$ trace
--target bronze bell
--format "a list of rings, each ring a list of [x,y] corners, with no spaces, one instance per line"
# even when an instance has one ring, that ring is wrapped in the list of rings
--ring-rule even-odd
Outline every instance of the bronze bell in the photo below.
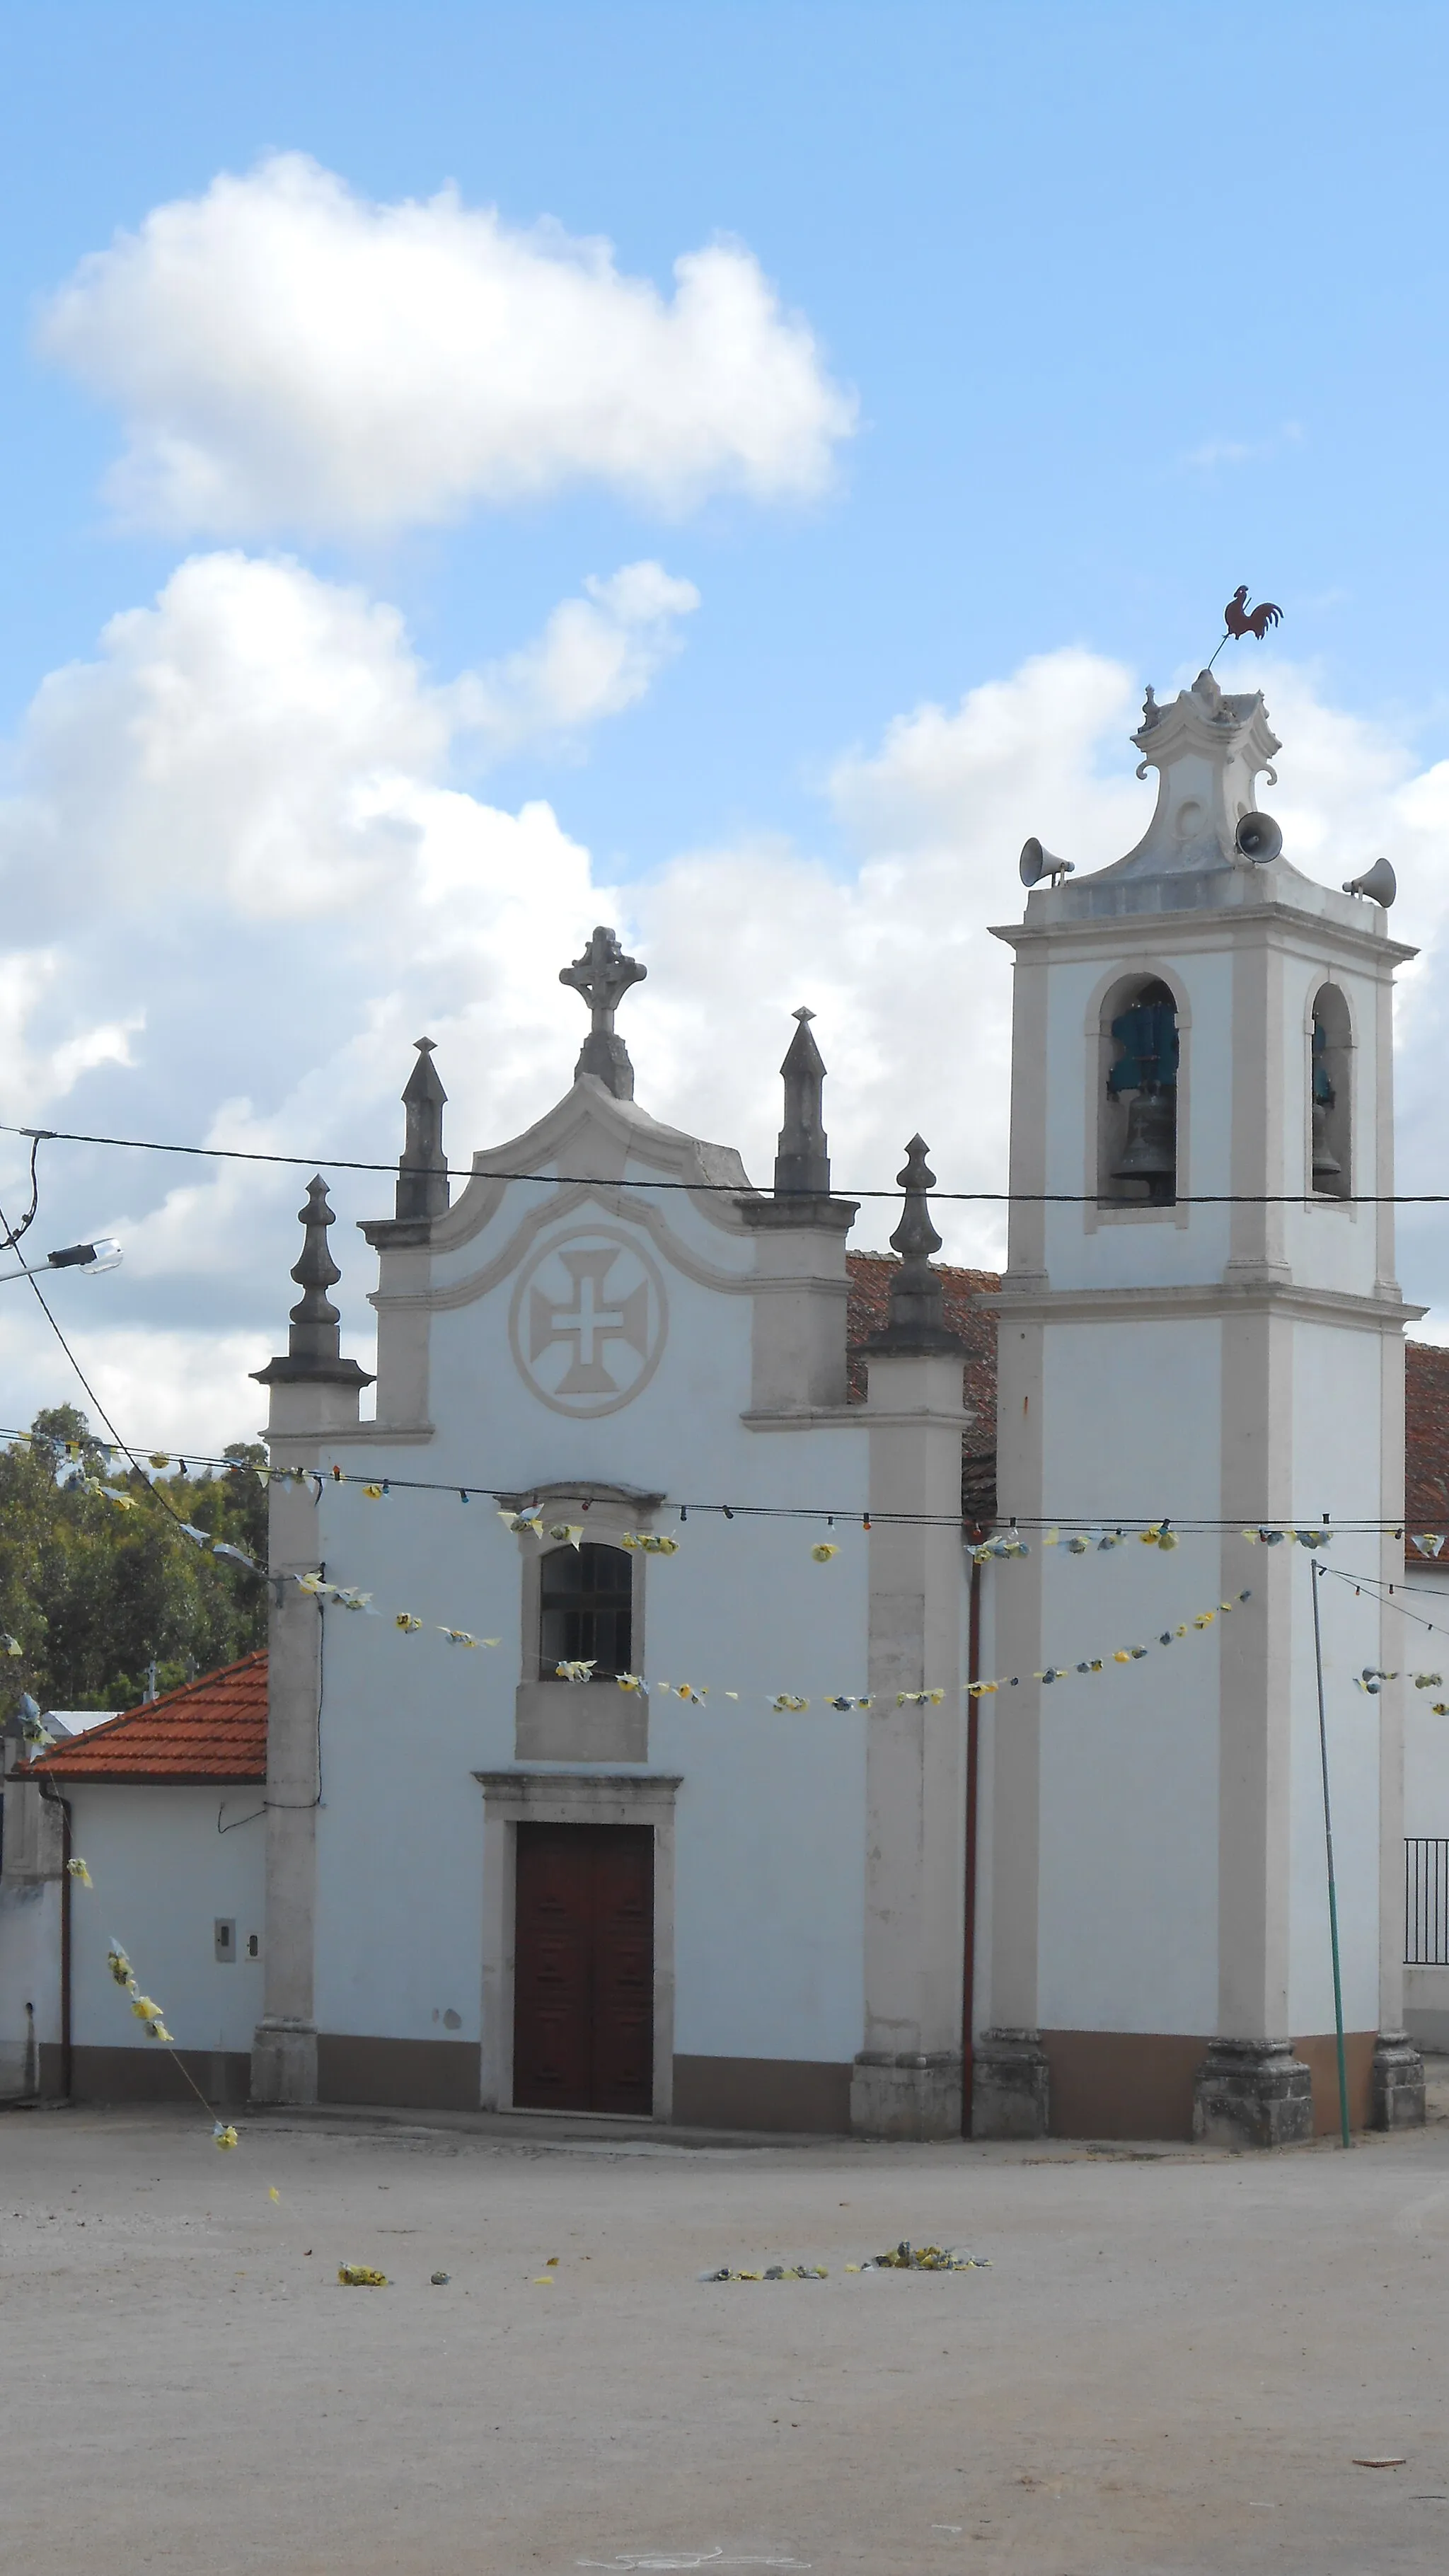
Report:
[[[1176,1161],[1176,1091],[1163,1085],[1144,1086],[1129,1099],[1125,1147],[1112,1176],[1118,1180],[1146,1182],[1149,1201],[1158,1204],[1171,1204],[1175,1197]]]
[[[1333,1152],[1326,1135],[1327,1103],[1315,1098],[1313,1103],[1312,1124],[1312,1179],[1315,1190],[1332,1191],[1336,1182],[1341,1181],[1343,1174],[1342,1164]]]

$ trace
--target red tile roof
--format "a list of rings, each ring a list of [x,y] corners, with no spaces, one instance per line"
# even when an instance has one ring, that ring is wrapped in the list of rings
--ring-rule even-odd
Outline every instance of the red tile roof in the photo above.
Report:
[[[960,1335],[965,1347],[964,1400],[974,1417],[963,1440],[963,1511],[973,1522],[995,1516],[995,1470],[997,1353],[995,1312],[981,1302],[1000,1288],[999,1274],[940,1264],[947,1324]],[[863,1344],[887,1322],[892,1274],[901,1266],[895,1255],[848,1252],[849,1295],[847,1321],[849,1402],[859,1403],[865,1400],[868,1357]]]
[[[266,1779],[268,1657],[259,1649],[233,1664],[181,1686],[34,1759],[27,1771],[63,1779],[101,1783],[168,1783],[173,1785],[260,1782]]]
[[[1449,1348],[1408,1341],[1406,1348],[1406,1519],[1409,1530],[1437,1530],[1449,1535]],[[1419,1562],[1418,1551],[1413,1551],[1413,1561]]]

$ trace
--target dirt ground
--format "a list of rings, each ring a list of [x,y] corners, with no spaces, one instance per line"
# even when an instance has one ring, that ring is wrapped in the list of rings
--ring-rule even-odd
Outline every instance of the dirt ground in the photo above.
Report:
[[[497,2126],[278,2115],[242,2119],[237,2151],[219,2155],[200,2115],[65,2109],[0,2119],[0,2269],[6,2402],[0,2566],[38,2576],[186,2569],[188,2576],[520,2576],[520,2570],[751,2568],[905,2576],[942,2569],[1076,2576],[1130,2570],[1377,2576],[1449,2566],[1449,2082],[1427,2131],[1338,2151],[1327,2144],[1273,2158],[1200,2157],[1184,2149],[683,2145],[560,2132],[500,2137]],[[844,2271],[903,2236],[968,2243],[991,2267],[949,2277]],[[785,2260],[824,2262],[826,2281],[703,2285],[700,2270]],[[387,2289],[339,2287],[342,2260],[384,2269]]]

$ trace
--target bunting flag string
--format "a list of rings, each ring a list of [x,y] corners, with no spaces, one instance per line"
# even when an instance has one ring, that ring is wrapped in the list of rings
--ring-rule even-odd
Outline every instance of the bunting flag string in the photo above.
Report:
[[[633,1671],[600,1674],[597,1658],[564,1658],[554,1664],[551,1677],[575,1686],[609,1682],[622,1691],[704,1707],[712,1697],[736,1704],[761,1696],[773,1714],[804,1714],[813,1706],[811,1696],[793,1691],[743,1691],[692,1681],[651,1680]],[[285,1573],[268,1577],[279,1584],[290,1583],[318,1604],[385,1621],[404,1637],[435,1632],[451,1645],[471,1650],[499,1648],[503,1640],[424,1619],[412,1609],[380,1609],[369,1590],[329,1579],[318,1573]],[[1143,1660],[1148,1654],[1207,1631],[1221,1617],[1230,1615],[1254,1596],[1247,1587],[1233,1599],[1222,1599],[1158,1633],[1154,1646],[1138,1643],[1080,1659],[1070,1666],[1047,1666],[1029,1676],[1042,1685],[1102,1673]],[[981,1698],[1020,1686],[1026,1675],[1004,1674],[951,1686],[943,1684],[885,1694],[835,1691],[818,1694],[814,1705],[843,1713],[889,1706],[940,1706],[957,1697]],[[669,1539],[666,1551],[677,1553],[677,1543]],[[555,1525],[561,1539],[564,1525]]]
[[[1276,1544],[1286,1541],[1317,1549],[1349,1533],[1406,1536],[1403,1518],[1340,1516],[1318,1528],[1268,1520],[1240,1526],[1238,1519],[1195,1515],[1137,1519],[1130,1515],[1115,1524],[1060,1514],[1039,1518],[1014,1516],[1007,1528],[973,1543],[994,1557],[1030,1554],[1030,1531],[1040,1546],[1061,1545],[1073,1554],[1110,1550],[1135,1537],[1170,1551],[1185,1534],[1236,1531],[1250,1543]],[[254,1464],[234,1457],[218,1457],[193,1444],[184,1453],[135,1450],[158,1477],[171,1467],[232,1477],[253,1475],[265,1489],[273,1485],[311,1486],[315,1495],[329,1485],[357,1489],[371,1502],[412,1494],[454,1496],[462,1504],[491,1499],[510,1525],[538,1520],[542,1506],[510,1499],[509,1491],[482,1480],[423,1479],[329,1466]],[[968,1515],[873,1511],[854,1505],[751,1503],[688,1499],[669,1506],[684,1524],[690,1514],[725,1518],[838,1522],[867,1530],[872,1526],[972,1526]],[[85,1462],[98,1459],[111,1474],[116,1460],[132,1454],[101,1440],[51,1442],[29,1431],[0,1425],[0,1441],[53,1448],[78,1471],[74,1481],[123,1508],[136,1508],[137,1496],[93,1473]],[[1449,1543],[1449,1523],[1445,1532],[1410,1532],[1410,1544],[1425,1558],[1437,1558]]]
[[[119,1941],[112,1938],[107,1951],[107,1965],[113,1981],[130,1999],[132,2014],[141,2022],[147,2036],[167,2050],[186,2082],[210,2118],[213,2109],[180,2057],[173,2034],[166,2026],[163,2008],[141,1990],[129,1957]],[[94,1881],[83,1857],[74,1855],[65,1863],[70,1880],[86,1890],[94,1891]],[[234,2125],[214,2119],[212,2132],[215,2145],[222,2150],[234,2149],[239,2140]]]
[[[1366,1592],[1379,1608],[1387,1607],[1432,1635],[1436,1623],[1406,1606],[1396,1595],[1396,1587],[1382,1578],[1352,1575],[1343,1569],[1328,1565],[1322,1570],[1341,1582],[1350,1584],[1356,1595]],[[1400,1678],[1399,1671],[1365,1666],[1356,1678],[1356,1687],[1371,1696],[1378,1695],[1384,1682]],[[1412,1686],[1419,1691],[1445,1688],[1445,1678],[1440,1672],[1428,1670],[1412,1674]],[[1449,1699],[1432,1703],[1432,1713],[1437,1716],[1449,1716]]]

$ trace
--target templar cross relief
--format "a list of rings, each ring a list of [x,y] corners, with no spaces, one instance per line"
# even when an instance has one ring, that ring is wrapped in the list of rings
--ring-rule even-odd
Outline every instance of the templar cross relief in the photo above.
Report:
[[[554,1343],[572,1343],[570,1364],[555,1391],[561,1395],[616,1394],[620,1386],[601,1356],[611,1342],[621,1341],[643,1358],[648,1348],[648,1284],[644,1281],[610,1304],[607,1282],[620,1257],[613,1247],[596,1250],[564,1250],[559,1257],[572,1282],[573,1296],[564,1306],[535,1286],[530,1290],[529,1357],[535,1363]]]
[[[651,1372],[662,1343],[664,1324],[662,1286],[645,1254],[631,1244],[602,1241],[596,1233],[551,1247],[526,1273],[514,1329],[521,1364],[538,1392],[562,1410],[606,1410],[629,1399]]]

